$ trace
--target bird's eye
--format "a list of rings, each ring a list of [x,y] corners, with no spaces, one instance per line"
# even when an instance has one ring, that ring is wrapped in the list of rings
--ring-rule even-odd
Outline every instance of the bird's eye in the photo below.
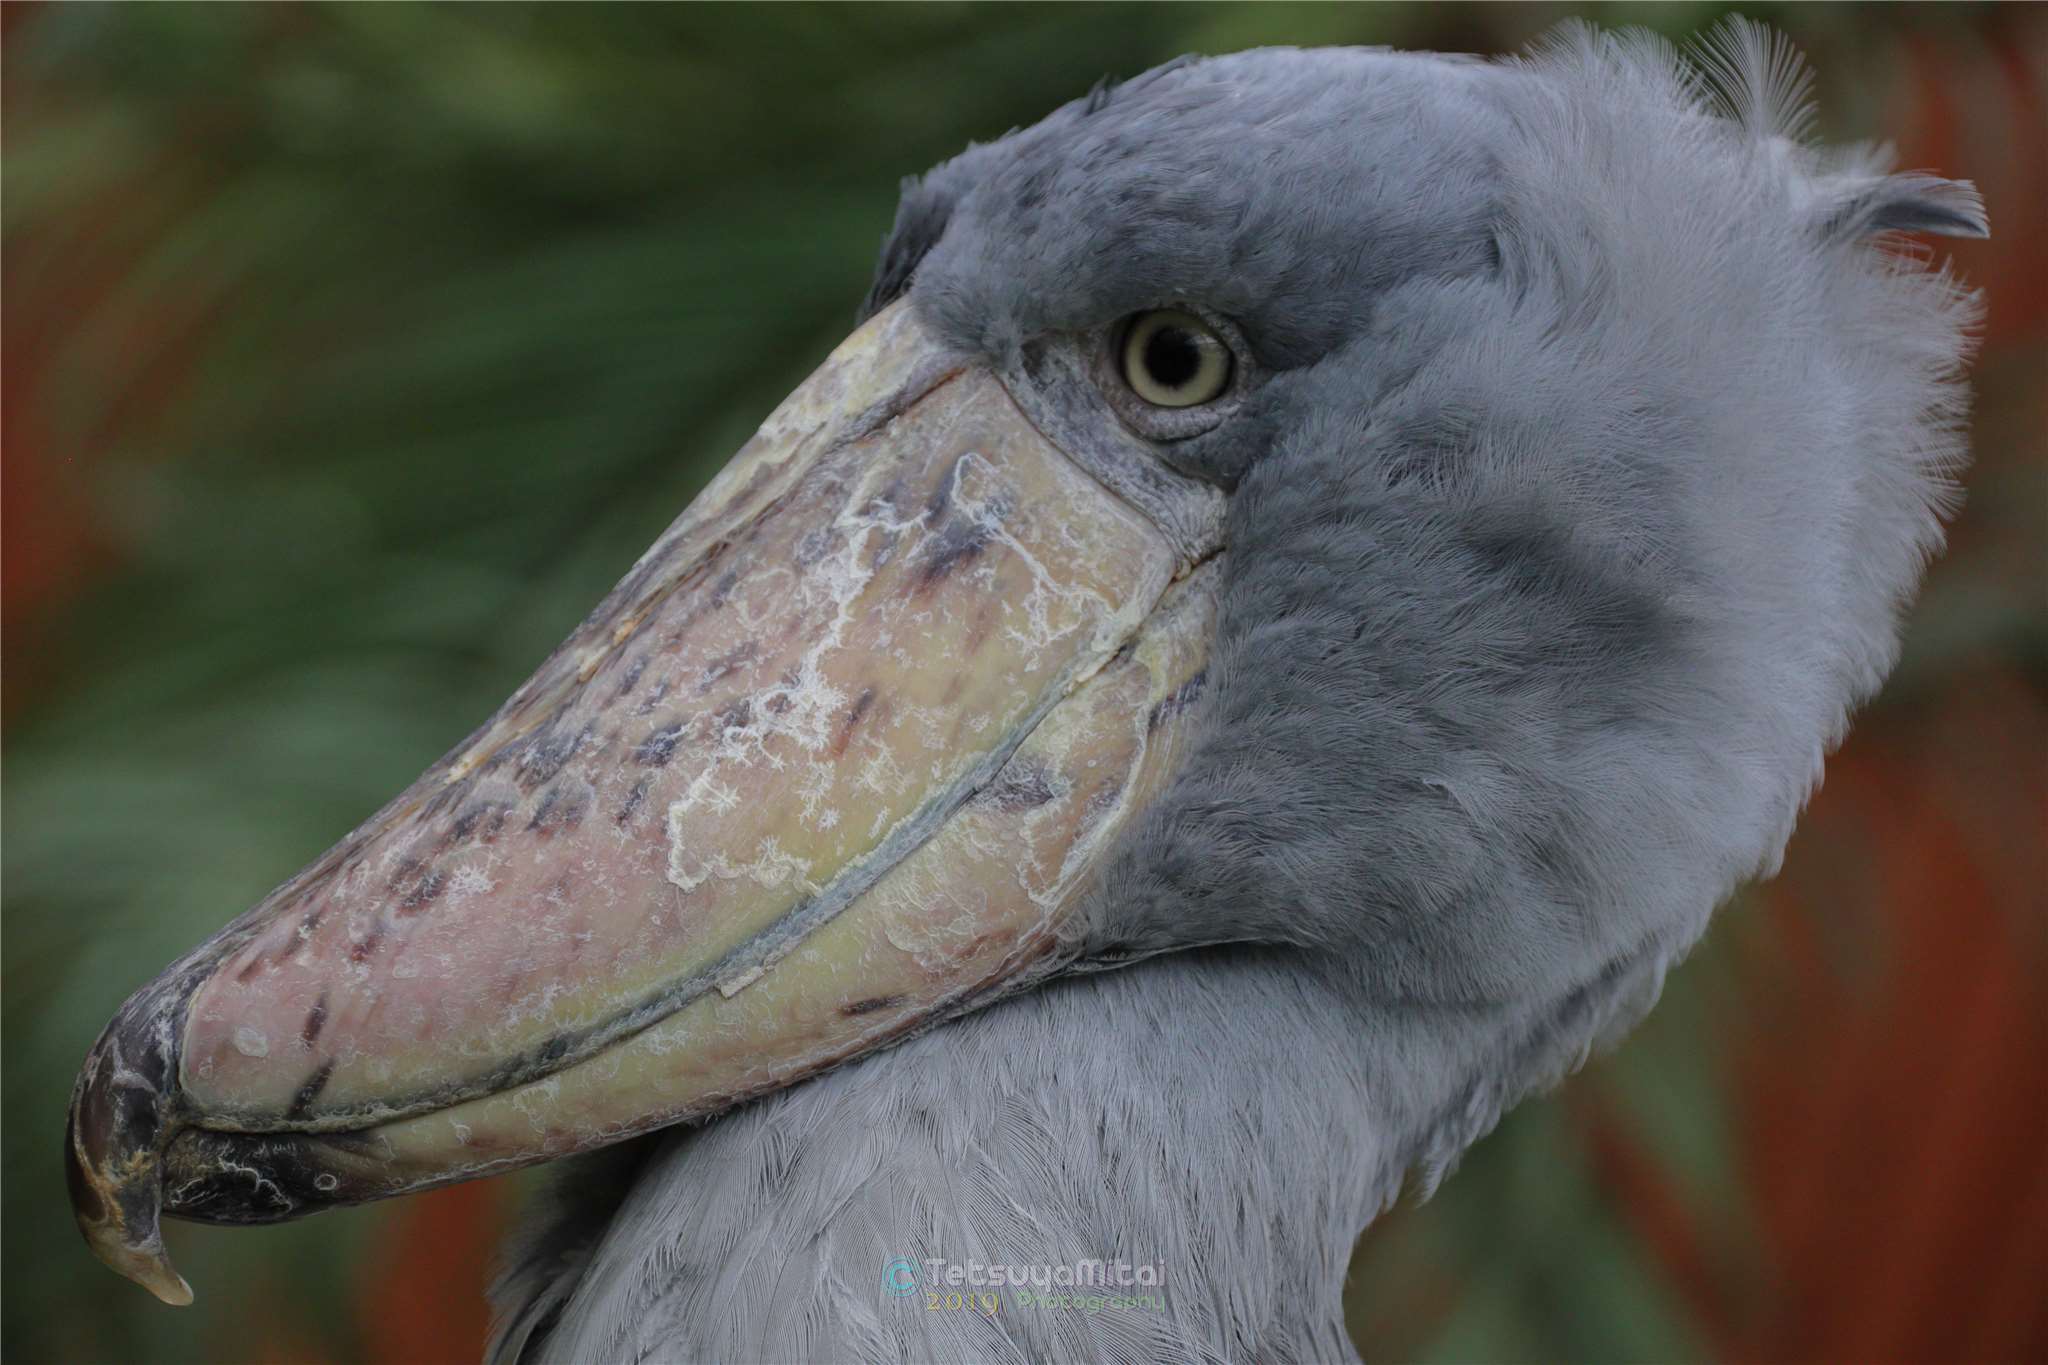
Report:
[[[1185,408],[1211,402],[1228,388],[1234,368],[1232,352],[1218,332],[1197,315],[1182,310],[1164,309],[1138,314],[1127,327],[1121,349],[1121,374],[1132,391],[1147,403],[1163,408]]]

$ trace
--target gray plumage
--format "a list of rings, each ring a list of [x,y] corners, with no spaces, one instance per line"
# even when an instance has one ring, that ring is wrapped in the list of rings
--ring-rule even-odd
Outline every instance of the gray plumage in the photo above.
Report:
[[[1853,707],[1880,684],[1963,455],[1961,366],[1975,303],[1945,274],[1873,240],[1890,229],[1982,234],[1982,209],[1966,184],[1884,173],[1876,153],[1808,147],[1797,59],[1758,28],[1732,24],[1689,62],[1652,38],[1568,28],[1525,59],[1497,63],[1366,50],[1262,51],[1171,65],[1076,102],[909,185],[867,308],[904,294],[944,336],[1007,367],[1033,346],[1166,303],[1213,309],[1243,331],[1259,379],[1237,415],[1163,456],[1231,489],[1219,634],[1190,760],[1123,845],[1073,932],[1082,964],[1120,969],[1066,977],[720,1119],[598,1160],[515,1250],[499,1293],[501,1359],[1320,1359],[1349,1354],[1339,1297],[1352,1239],[1414,1171],[1432,1185],[1501,1112],[1637,1021],[1720,900],[1775,863]],[[1107,1256],[1164,1264],[1166,1313],[932,1313],[882,1297],[877,1276],[894,1256],[1019,1263]]]

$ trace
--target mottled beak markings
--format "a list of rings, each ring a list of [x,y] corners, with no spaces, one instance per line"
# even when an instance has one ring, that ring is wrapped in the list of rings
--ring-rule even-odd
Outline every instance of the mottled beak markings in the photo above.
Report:
[[[159,1214],[215,1222],[271,1221],[521,1166],[720,1111],[1036,979],[1064,958],[1063,925],[1103,852],[1177,765],[1188,702],[1199,690],[1214,618],[1215,544],[1197,545],[1111,489],[1123,486],[1043,435],[1015,381],[943,348],[901,303],[874,317],[793,394],[592,615],[486,725],[334,849],[129,999],[88,1056],[74,1094],[67,1145],[74,1208],[101,1258],[171,1303],[191,1299],[161,1242]]]

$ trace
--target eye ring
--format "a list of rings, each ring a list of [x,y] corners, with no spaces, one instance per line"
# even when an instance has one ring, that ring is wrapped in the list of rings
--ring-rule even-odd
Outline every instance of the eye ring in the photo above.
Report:
[[[1126,324],[1118,350],[1118,366],[1123,381],[1137,398],[1154,408],[1180,410],[1209,404],[1228,392],[1236,366],[1234,351],[1222,335],[1202,317],[1183,309],[1164,308],[1135,314]]]

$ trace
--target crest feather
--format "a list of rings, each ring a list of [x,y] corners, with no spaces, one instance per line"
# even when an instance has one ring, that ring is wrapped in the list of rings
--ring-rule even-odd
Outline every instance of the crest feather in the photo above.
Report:
[[[1814,74],[1788,36],[1741,16],[1732,16],[1699,38],[1689,52],[1703,93],[1715,108],[1758,140],[1779,138],[1804,146],[1813,131],[1816,114],[1813,95]]]

